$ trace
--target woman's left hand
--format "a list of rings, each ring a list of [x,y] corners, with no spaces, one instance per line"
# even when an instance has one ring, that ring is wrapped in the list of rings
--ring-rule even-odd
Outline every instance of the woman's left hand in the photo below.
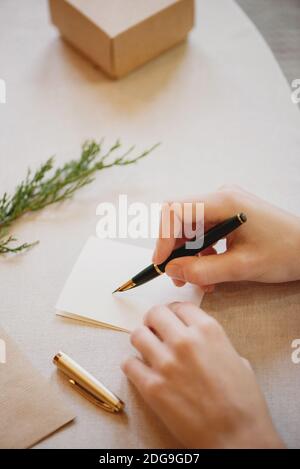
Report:
[[[133,357],[126,360],[122,368],[129,379],[137,388],[147,403],[164,423],[177,440],[186,447],[203,448],[261,448],[282,447],[283,445],[272,423],[266,404],[249,363],[238,355],[221,326],[216,320],[191,303],[174,303],[169,305],[153,307],[145,316],[144,325],[131,334],[132,345],[140,352],[142,358]]]

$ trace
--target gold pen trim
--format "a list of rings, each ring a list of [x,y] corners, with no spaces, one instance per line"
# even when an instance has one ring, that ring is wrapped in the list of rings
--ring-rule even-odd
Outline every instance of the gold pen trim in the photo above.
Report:
[[[159,275],[161,275],[165,272],[162,272],[156,264],[153,264],[154,267],[156,271]]]
[[[123,292],[131,289],[135,287],[137,285],[131,280],[128,281],[115,290],[113,293],[119,292]]]
[[[78,384],[75,380],[71,379],[69,379],[69,383],[76,389],[78,393],[97,406],[109,412],[113,413],[118,412],[117,408],[110,405],[98,398],[96,398],[91,394],[84,388]]]
[[[247,220],[247,218],[245,214],[243,213],[239,213],[237,216],[237,217],[241,224],[244,224]]]
[[[107,389],[104,385],[67,355],[63,352],[59,352],[54,356],[53,361],[56,365],[68,378],[70,384],[81,394],[90,401],[105,410],[111,412],[118,412],[123,410],[125,404],[120,398]]]

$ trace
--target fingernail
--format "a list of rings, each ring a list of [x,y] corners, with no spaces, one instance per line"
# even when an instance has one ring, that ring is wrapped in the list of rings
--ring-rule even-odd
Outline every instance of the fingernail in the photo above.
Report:
[[[183,275],[181,267],[175,264],[171,265],[166,267],[166,274],[172,278],[179,280],[183,280]]]

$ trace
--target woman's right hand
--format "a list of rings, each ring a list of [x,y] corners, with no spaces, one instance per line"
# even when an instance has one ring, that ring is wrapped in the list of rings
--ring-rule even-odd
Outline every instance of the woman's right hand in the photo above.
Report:
[[[197,256],[178,258],[168,262],[166,269],[166,274],[171,277],[177,286],[182,286],[187,282],[199,285],[207,291],[213,290],[214,285],[223,282],[245,280],[272,283],[300,280],[300,218],[292,215],[239,188],[226,187],[214,193],[201,197],[196,201],[204,203],[204,231],[240,212],[244,212],[247,216],[247,223],[236,230],[227,237],[227,251],[218,255],[213,249],[209,249]],[[177,246],[183,243],[186,239],[177,239],[174,235],[166,238],[161,235],[163,231],[161,225],[160,234],[153,257],[153,263],[158,264],[163,262]]]

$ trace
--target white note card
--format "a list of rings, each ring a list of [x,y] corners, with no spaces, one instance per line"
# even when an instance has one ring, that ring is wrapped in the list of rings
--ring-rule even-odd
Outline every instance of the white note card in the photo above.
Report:
[[[159,304],[165,304],[175,301],[189,301],[200,305],[204,293],[197,287],[190,284],[180,288],[174,286],[170,279],[165,274],[145,284],[126,292],[112,294],[113,291],[151,263],[152,250],[110,240],[102,240],[95,237],[90,237],[84,247],[61,293],[56,306],[57,314],[66,317],[123,331],[131,331],[143,323],[143,315],[153,306]]]

